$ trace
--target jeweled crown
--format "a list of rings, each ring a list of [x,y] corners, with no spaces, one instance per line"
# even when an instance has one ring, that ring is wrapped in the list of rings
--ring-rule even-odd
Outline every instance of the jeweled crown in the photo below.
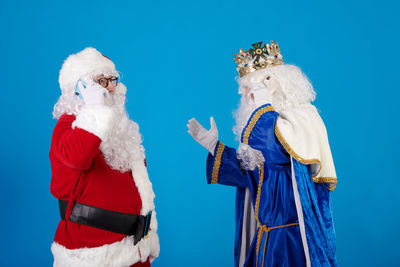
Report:
[[[256,71],[262,69],[269,67],[278,65],[282,65],[284,62],[280,53],[280,49],[277,42],[271,41],[270,44],[266,44],[262,47],[262,41],[251,45],[254,47],[246,51],[244,49],[240,49],[238,54],[233,54],[235,63],[237,63],[237,69],[239,77],[242,77],[248,74]]]

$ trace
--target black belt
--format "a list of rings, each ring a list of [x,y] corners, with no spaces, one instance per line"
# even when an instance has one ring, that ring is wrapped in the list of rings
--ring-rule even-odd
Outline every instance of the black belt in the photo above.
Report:
[[[151,218],[151,211],[147,216],[122,213],[95,207],[79,203],[75,203],[72,209],[69,219],[72,222],[89,226],[125,235],[133,235],[135,245],[144,237],[148,234]],[[59,200],[59,204],[61,219],[65,220],[65,215],[69,201],[63,200]]]

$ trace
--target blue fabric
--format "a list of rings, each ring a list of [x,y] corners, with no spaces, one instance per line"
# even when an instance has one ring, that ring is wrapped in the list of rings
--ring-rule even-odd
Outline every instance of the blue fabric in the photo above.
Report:
[[[225,146],[222,155],[222,160],[223,164],[219,168],[218,183],[220,184],[233,186],[240,187],[247,187],[252,188],[250,183],[251,178],[248,176],[253,175],[258,175],[258,171],[252,172],[246,172],[242,170],[239,165],[239,162],[236,157],[236,149]],[[214,153],[213,157],[210,152],[208,155],[207,162],[207,182],[211,184],[212,177],[212,173],[215,163],[218,148],[225,145],[218,141]]]
[[[282,166],[272,166],[269,169],[265,163],[264,168],[264,174],[260,201],[259,218],[261,223],[270,226],[276,226],[293,223],[297,222],[297,215],[294,201],[290,176],[290,165]],[[240,168],[239,162],[236,156],[236,150],[225,146],[220,165],[218,179],[219,184],[237,186],[236,208],[235,258],[235,266],[239,266],[239,259],[243,219],[243,206],[245,186],[249,187],[252,198],[253,204],[256,204],[257,191],[259,179],[259,173],[257,169],[253,171],[245,171]],[[304,253],[302,249],[302,243],[298,225],[279,229],[274,229],[269,233],[265,256],[264,253],[264,246],[266,234],[263,234],[258,259],[260,263],[259,267],[264,257],[264,266],[305,266],[305,260]],[[256,236],[255,236],[249,251],[245,266],[256,266]],[[207,160],[207,182],[211,183],[212,170],[215,166],[215,156],[209,154]],[[221,143],[217,143],[217,150]]]
[[[297,214],[292,187],[290,157],[279,142],[274,133],[276,119],[279,114],[274,111],[266,111],[269,105],[264,105],[253,112],[244,131],[249,127],[253,127],[248,132],[248,145],[262,152],[265,158],[263,182],[262,182],[258,216],[260,223],[269,227],[279,226],[298,222]],[[294,166],[301,198],[306,225],[306,233],[310,251],[312,266],[335,266],[336,262],[334,246],[335,242],[331,212],[329,193],[324,184],[314,184],[308,167],[296,161]],[[245,187],[249,187],[254,207],[256,203],[258,185],[260,180],[258,169],[251,171],[242,170],[236,155],[236,150],[218,142],[213,156],[209,154],[207,160],[207,181],[211,184],[213,171],[218,174],[216,182],[220,184],[233,186],[237,187],[236,201],[235,234],[235,266],[239,266],[239,260],[243,220],[243,210]],[[280,266],[305,266],[306,264],[299,226],[295,225],[277,229],[272,229],[267,236],[265,232],[263,233],[257,259],[257,232],[254,237],[244,266],[263,266]],[[218,159],[217,151],[223,149],[221,156]]]
[[[327,188],[325,184],[314,183],[311,177],[311,172],[309,167],[302,164],[295,160],[293,160],[294,169],[300,198],[302,205],[307,241],[309,249],[310,259],[313,267],[316,266],[337,266],[336,251],[336,240],[333,223],[330,191]]]

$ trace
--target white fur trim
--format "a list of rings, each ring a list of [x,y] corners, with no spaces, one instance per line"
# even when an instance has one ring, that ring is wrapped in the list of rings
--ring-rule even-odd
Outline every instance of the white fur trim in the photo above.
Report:
[[[141,215],[147,215],[151,211],[155,209],[154,201],[155,195],[153,191],[152,184],[149,179],[147,169],[144,164],[144,160],[137,160],[132,162],[131,166],[132,170],[132,175],[139,193],[141,198],[142,204]]]
[[[102,105],[92,105],[88,106],[84,106],[81,110],[76,117],[76,120],[72,124],[72,128],[78,127],[94,134],[103,140],[113,125],[114,121],[114,116],[115,114],[112,108]]]
[[[59,78],[59,82],[62,92],[68,87],[75,86],[76,82],[83,76],[90,73],[98,72],[102,72],[117,73],[114,63],[109,59],[104,56],[98,51],[95,48],[89,47],[75,54],[70,55],[64,62],[60,71]]]
[[[133,240],[133,236],[127,236],[121,241],[93,248],[69,249],[53,241],[51,248],[54,258],[54,267],[122,267],[129,266],[138,262],[145,262],[149,256],[151,261],[158,257],[159,253],[159,239],[156,231],[150,230],[147,238],[143,239],[135,246]]]
[[[158,224],[156,217],[156,213],[155,210],[153,210],[152,215],[150,226],[151,231],[153,232],[153,236],[151,240],[149,235],[148,239],[150,239],[149,244],[150,253],[149,256],[150,262],[152,262],[159,256],[160,248],[159,239],[157,234]],[[150,231],[149,234],[150,236]]]

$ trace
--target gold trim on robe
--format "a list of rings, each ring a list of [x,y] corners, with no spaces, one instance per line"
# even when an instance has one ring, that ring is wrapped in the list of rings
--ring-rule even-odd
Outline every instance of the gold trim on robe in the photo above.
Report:
[[[267,106],[260,109],[252,116],[250,121],[246,127],[243,136],[243,143],[248,145],[250,135],[257,122],[262,115],[270,111],[274,111],[273,107],[271,106]]]
[[[219,141],[217,151],[215,157],[214,163],[212,171],[211,184],[215,184],[219,182],[218,181],[219,169],[221,165],[222,155],[225,148],[225,145]]]

